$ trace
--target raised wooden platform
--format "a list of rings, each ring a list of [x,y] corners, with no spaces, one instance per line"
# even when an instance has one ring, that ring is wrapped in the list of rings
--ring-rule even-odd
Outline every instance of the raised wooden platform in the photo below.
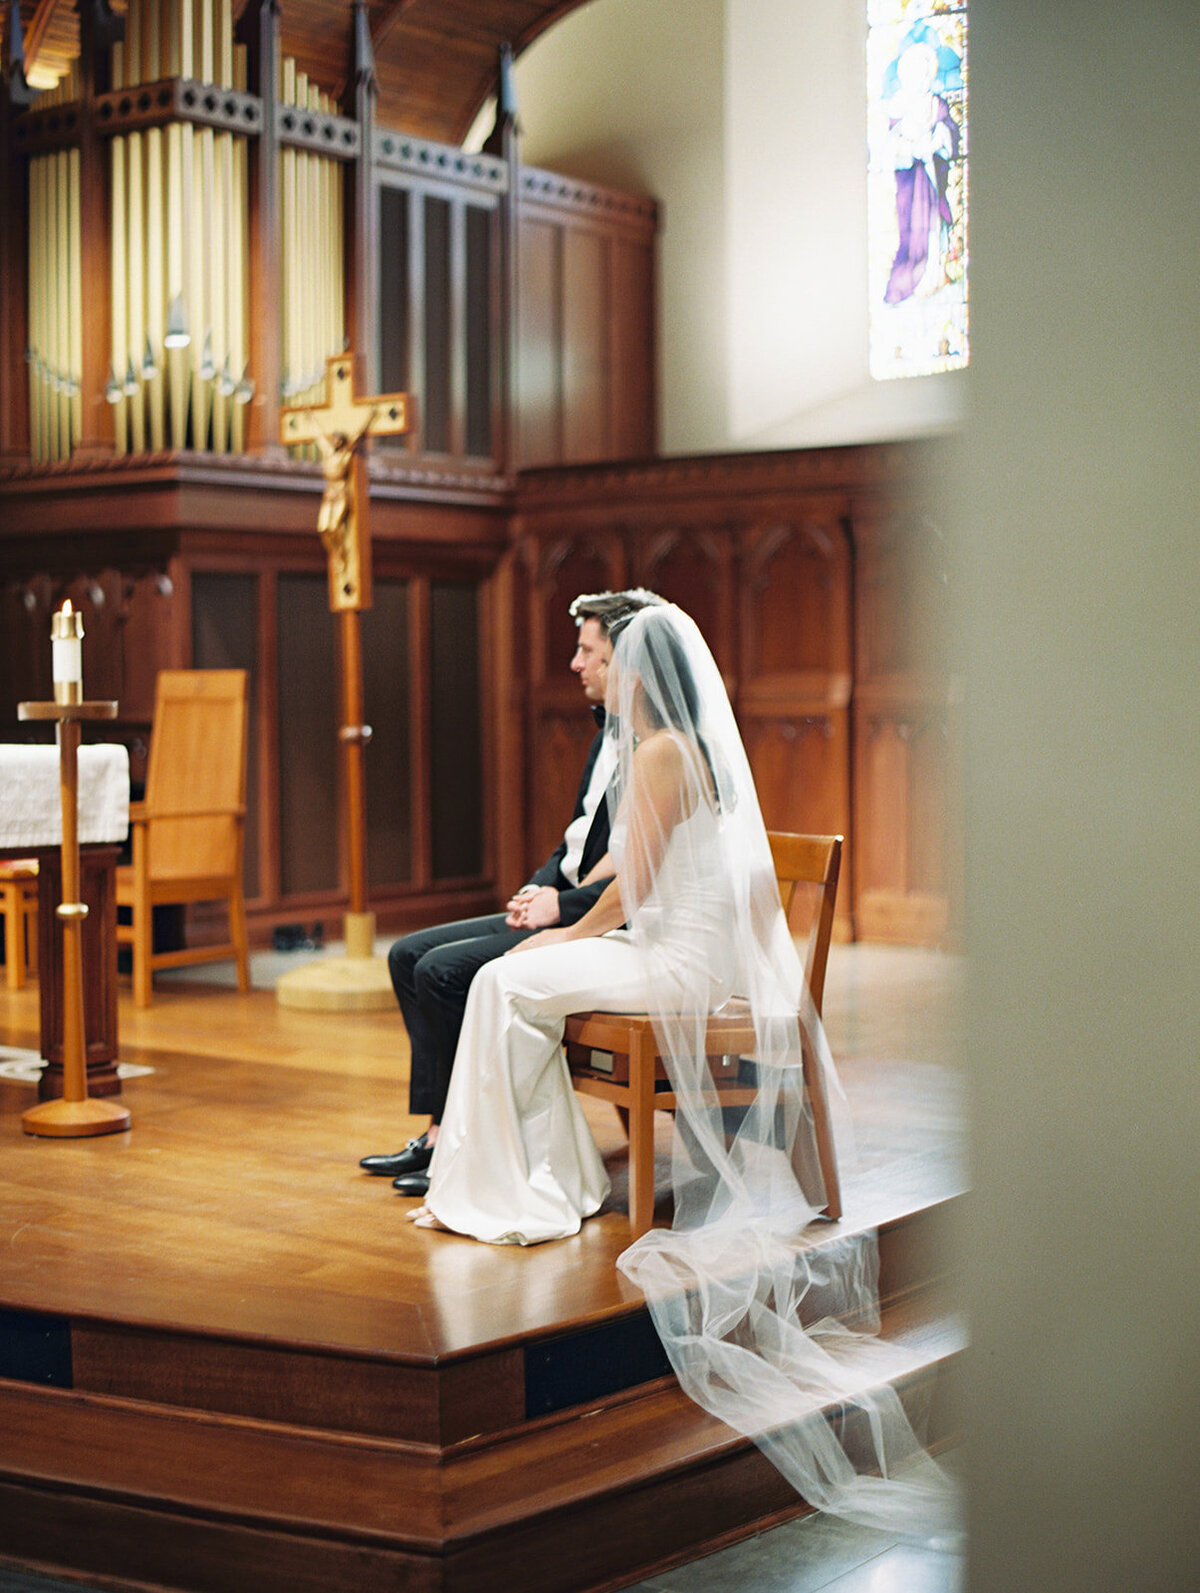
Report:
[[[122,996],[122,1059],[155,1070],[123,1086],[134,1129],[102,1141],[33,1141],[19,1130],[33,1087],[0,1079],[0,1559],[133,1583],[192,1590],[396,1588],[481,1593],[512,1585],[552,1593],[617,1586],[805,1508],[759,1452],[688,1402],[672,1382],[644,1308],[613,1265],[625,1243],[623,1142],[609,1108],[589,1102],[589,1115],[614,1177],[613,1205],[574,1239],[528,1250],[497,1249],[412,1227],[388,1183],[358,1173],[359,1154],[399,1147],[412,1125],[401,1115],[406,1051],[399,1017],[289,1012],[267,990],[246,996],[164,980],[164,994],[140,1013]],[[946,1373],[961,1345],[940,1257],[961,1184],[958,1076],[945,1063],[945,1013],[957,970],[949,960],[890,951],[871,969],[871,948],[834,948],[826,1012],[856,1113],[859,1168],[847,1178],[847,1219],[815,1236],[879,1225],[887,1327],[910,1352],[905,1384],[928,1413],[934,1440],[953,1431]],[[0,996],[0,1045],[35,1042],[36,991]]]

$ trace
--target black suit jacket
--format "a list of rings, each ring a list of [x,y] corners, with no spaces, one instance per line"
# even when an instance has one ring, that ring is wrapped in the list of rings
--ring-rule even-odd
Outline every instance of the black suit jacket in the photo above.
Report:
[[[559,891],[560,924],[571,924],[577,921],[596,901],[608,883],[607,879],[589,885],[573,886],[561,872],[561,862],[565,856],[567,844],[565,836],[556,849],[532,877],[530,883],[552,886]],[[579,869],[580,878],[584,878],[608,850],[610,828],[609,805],[605,795],[599,802],[586,838]],[[585,797],[603,740],[604,709],[598,708],[593,710],[599,728],[589,750],[571,820],[582,815]]]

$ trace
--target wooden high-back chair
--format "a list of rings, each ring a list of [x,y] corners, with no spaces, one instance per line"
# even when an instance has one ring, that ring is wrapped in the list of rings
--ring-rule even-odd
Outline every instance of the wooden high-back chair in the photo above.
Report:
[[[616,1104],[629,1136],[629,1216],[634,1238],[652,1226],[654,1205],[654,1111],[677,1108],[658,1046],[652,1019],[648,1015],[593,1012],[569,1015],[565,1029],[566,1054],[575,1090]],[[818,1016],[821,1010],[840,866],[842,837],[768,832],[782,904],[791,925],[793,905],[802,886],[814,886],[816,895],[806,970],[807,982]],[[707,1021],[706,1052],[714,1085],[722,1105],[750,1105],[757,1089],[739,1081],[742,1059],[752,1060],[756,1038],[747,1003],[734,1000]],[[820,1064],[804,1041],[802,1065],[825,1193],[824,1214],[834,1220],[841,1217],[841,1195],[826,1087]]]
[[[37,859],[0,861],[0,910],[4,918],[6,982],[9,989],[21,989],[25,987],[27,972],[36,972],[36,930],[38,878]]]
[[[132,923],[118,925],[117,939],[133,947],[133,992],[137,1006],[150,1005],[154,970],[236,958],[239,990],[249,990],[249,961],[242,878],[247,748],[247,679],[245,670],[161,671],[158,676],[144,801],[131,804],[132,865],[117,868],[116,903],[132,910]],[[156,905],[200,902],[225,901],[228,909],[229,941],[157,953],[153,949],[153,909]]]

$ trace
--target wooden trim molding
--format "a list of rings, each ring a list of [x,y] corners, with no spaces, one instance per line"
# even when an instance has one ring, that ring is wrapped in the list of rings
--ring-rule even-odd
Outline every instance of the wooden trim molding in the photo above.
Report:
[[[653,232],[659,224],[660,206],[655,200],[632,195],[567,177],[546,170],[525,166],[520,172],[520,200],[523,206],[540,205],[569,211],[578,216],[601,216],[607,225],[616,222],[636,227],[640,231]]]
[[[358,157],[361,146],[360,130],[357,122],[348,117],[320,113],[292,104],[278,104],[275,109],[275,123],[278,140],[281,145],[305,149],[337,160],[350,161]]]
[[[376,130],[373,143],[374,162],[377,170],[383,172],[399,172],[424,178],[443,178],[454,183],[456,187],[474,186],[498,193],[506,192],[510,183],[507,161],[482,153],[468,153],[456,146],[421,139],[392,130]]]

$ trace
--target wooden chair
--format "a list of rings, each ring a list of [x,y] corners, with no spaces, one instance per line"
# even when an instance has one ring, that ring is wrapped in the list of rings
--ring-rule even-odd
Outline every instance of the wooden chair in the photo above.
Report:
[[[36,859],[0,861],[0,911],[4,915],[6,983],[9,989],[18,990],[25,986],[27,973],[35,973],[37,964],[37,942],[36,931],[38,865]]]
[[[566,1052],[575,1090],[616,1104],[629,1136],[629,1215],[634,1238],[652,1226],[654,1205],[654,1111],[675,1109],[676,1103],[657,1044],[650,1016],[595,1012],[569,1015],[565,1029]],[[805,973],[818,1015],[821,1009],[842,849],[841,836],[808,836],[768,832],[783,908],[791,925],[793,906],[802,886],[815,886],[816,902]],[[750,1105],[756,1088],[738,1082],[743,1057],[752,1060],[756,1037],[746,1003],[733,1002],[707,1023],[706,1047],[710,1070],[722,1105]],[[833,1221],[841,1217],[840,1187],[825,1083],[818,1063],[806,1043],[803,1049],[803,1069],[825,1192],[824,1213]]]
[[[249,990],[249,961],[242,878],[247,744],[247,678],[244,670],[163,671],[157,676],[155,708],[144,801],[131,804],[132,865],[117,868],[117,906],[132,909],[132,923],[118,924],[117,940],[133,947],[133,993],[137,1006],[150,1005],[154,970],[236,958],[239,990]],[[204,901],[227,902],[230,938],[227,942],[156,953],[153,948],[153,907],[163,904],[184,904]]]

